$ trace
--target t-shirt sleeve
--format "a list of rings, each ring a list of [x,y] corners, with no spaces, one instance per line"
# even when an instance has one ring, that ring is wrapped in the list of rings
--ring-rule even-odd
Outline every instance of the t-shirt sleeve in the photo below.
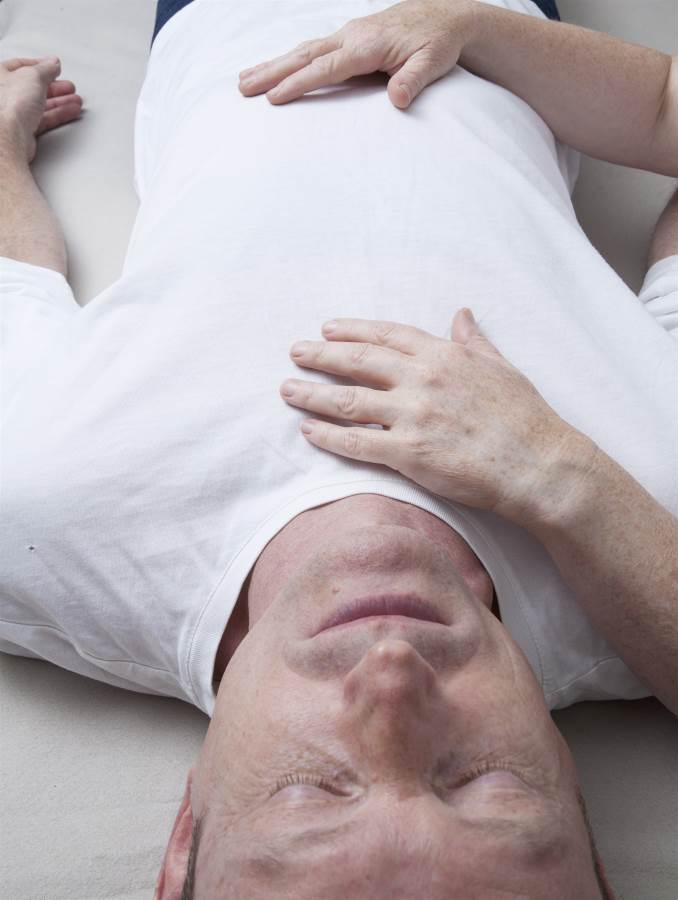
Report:
[[[66,279],[55,270],[0,256],[0,401],[3,412],[8,409],[23,379],[38,367],[49,357],[50,351],[64,334],[72,320],[81,310]]]
[[[639,294],[639,298],[648,311],[671,336],[678,340],[678,255],[672,255],[656,262],[648,271]]]

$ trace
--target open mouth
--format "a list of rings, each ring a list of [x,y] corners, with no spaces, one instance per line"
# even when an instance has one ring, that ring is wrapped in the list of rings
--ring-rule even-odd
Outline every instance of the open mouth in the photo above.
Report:
[[[405,617],[438,624],[446,624],[441,617],[439,612],[433,605],[414,594],[408,593],[392,594],[375,595],[359,598],[343,606],[328,617],[317,630],[316,634],[334,627],[365,618],[392,616]]]

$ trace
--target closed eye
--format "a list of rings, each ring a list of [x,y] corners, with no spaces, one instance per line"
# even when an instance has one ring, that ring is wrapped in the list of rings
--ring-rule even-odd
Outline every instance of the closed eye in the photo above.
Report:
[[[277,780],[274,788],[270,792],[268,796],[272,796],[290,785],[301,784],[309,785],[337,796],[346,796],[346,792],[336,785],[322,777],[312,773],[299,772],[295,773],[289,773]],[[521,773],[513,767],[488,761],[468,770],[455,780],[451,787],[456,788],[464,785],[489,772],[504,771],[509,772],[524,782],[525,780]]]
[[[307,784],[336,795],[341,796],[345,796],[344,792],[328,781],[321,777],[306,773],[291,773],[284,776],[277,781],[274,789],[270,792],[269,796],[272,796],[290,785],[297,784]]]

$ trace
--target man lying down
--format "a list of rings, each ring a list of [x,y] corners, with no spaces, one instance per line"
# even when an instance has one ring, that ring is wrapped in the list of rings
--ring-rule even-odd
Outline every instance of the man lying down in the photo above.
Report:
[[[39,133],[78,116],[81,100],[51,61],[9,60],[2,67],[2,171],[10,202],[2,205],[2,296],[5,333],[1,648],[131,690],[182,698],[211,718],[171,836],[155,895],[164,898],[592,898],[611,897],[586,822],[574,762],[548,711],[582,700],[655,696],[678,713],[677,547],[678,213],[671,203],[658,224],[641,299],[635,297],[587,241],[571,205],[578,155],[554,139],[618,163],[678,176],[676,80],[669,56],[546,19],[530,0],[490,4],[441,2],[231,3],[196,0],[164,25],[153,48],[136,118],[136,184],[141,202],[121,277],[81,309],[68,286],[64,240],[29,171]],[[272,57],[248,81],[236,82],[242,68]],[[281,56],[299,40],[332,34]]]

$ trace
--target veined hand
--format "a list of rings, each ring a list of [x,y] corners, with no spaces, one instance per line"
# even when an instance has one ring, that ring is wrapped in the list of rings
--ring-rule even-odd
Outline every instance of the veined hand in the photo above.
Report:
[[[483,6],[473,0],[406,0],[380,12],[351,20],[336,32],[324,38],[304,41],[288,53],[240,72],[240,90],[246,97],[266,92],[271,104],[284,104],[320,87],[340,83],[351,77],[381,71],[391,76],[387,89],[391,102],[398,108],[407,108],[415,97],[428,85],[454,68],[465,44],[472,34],[472,27]]]
[[[338,420],[359,424],[349,426],[310,419],[301,426],[307,440],[318,447],[352,459],[387,465],[441,497],[473,507],[491,510],[522,525],[554,495],[554,478],[575,448],[580,459],[584,442],[595,445],[557,415],[524,374],[514,367],[480,331],[469,309],[462,309],[454,316],[451,341],[411,326],[385,321],[342,319],[323,325],[324,341],[302,341],[292,347],[291,358],[299,366],[354,379],[360,386],[341,386],[289,378],[281,387],[281,395],[288,404]],[[380,424],[383,429],[361,428],[360,424]]]

